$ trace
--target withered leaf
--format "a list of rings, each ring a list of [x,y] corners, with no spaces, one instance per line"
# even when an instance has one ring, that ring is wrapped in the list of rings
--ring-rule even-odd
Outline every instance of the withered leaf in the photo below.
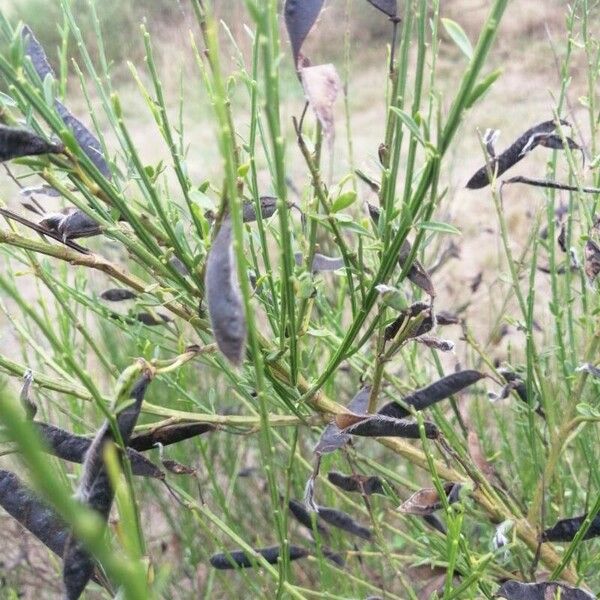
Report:
[[[324,135],[331,150],[335,134],[334,104],[342,88],[341,80],[333,64],[324,64],[316,66],[302,68],[300,72],[302,82],[306,98],[322,126]]]
[[[557,238],[557,242],[562,251],[566,253],[567,252],[566,241],[566,230],[565,223],[563,222],[560,227],[560,231],[558,236]]]
[[[256,558],[249,554],[244,550],[233,550],[226,553],[217,553],[210,557],[210,564],[215,568],[221,570],[240,568],[250,568],[257,565]],[[280,545],[271,547],[255,549],[253,551],[261,556],[270,564],[276,564],[279,560],[282,553]],[[304,548],[290,544],[288,547],[288,557],[290,561],[296,560],[308,556],[309,552]]]
[[[490,167],[490,171],[498,177],[520,161],[529,152],[557,128],[554,120],[543,122],[529,129],[524,133],[510,146],[497,157],[492,157]],[[490,182],[488,171],[488,166],[484,164],[471,178],[466,186],[469,189],[478,189],[487,186]],[[561,124],[568,125],[565,121],[561,121]]]
[[[232,247],[232,227],[230,219],[226,217],[222,222],[221,227],[212,244],[207,261],[205,283],[209,315],[212,328],[219,349],[232,364],[239,366],[243,362],[246,339],[246,320],[240,292],[235,259]]]
[[[427,335],[423,335],[416,338],[416,341],[430,348],[443,352],[450,352],[454,350],[455,344],[451,340],[447,340],[434,336]]]
[[[185,465],[177,461],[170,459],[162,459],[161,463],[169,472],[178,475],[194,475],[197,471],[193,468]]]
[[[424,488],[416,492],[405,501],[397,510],[405,513],[423,516],[432,514],[443,507],[443,504],[436,489],[432,488]],[[459,498],[460,490],[462,486],[458,483],[450,482],[446,482],[443,487],[449,504],[456,502]]]
[[[385,491],[383,481],[378,476],[372,476],[368,477],[356,474],[351,476],[347,476],[335,471],[328,472],[328,479],[332,484],[341,489],[348,492],[355,492],[367,495],[378,494],[385,495]]]
[[[397,16],[397,0],[368,0],[368,2],[388,16],[392,18]]]
[[[585,514],[580,516],[566,519],[560,520],[554,525],[543,532],[542,537],[542,541],[559,542],[568,542],[573,540],[587,517]],[[584,541],[590,539],[600,536],[600,515],[597,515],[592,521],[590,526],[583,537]]]
[[[585,257],[585,272],[590,282],[594,282],[594,281],[600,272],[600,247],[591,239],[586,242],[584,253]]]
[[[49,142],[38,135],[22,128],[0,125],[0,162],[2,162],[21,157],[46,154],[54,154],[64,152],[64,146],[60,143]]]
[[[472,385],[486,376],[482,373],[475,370],[464,370],[449,375],[424,388],[419,389],[403,398],[403,402],[418,411],[422,411],[436,403],[449,397]],[[392,402],[379,409],[378,414],[400,419],[406,417],[409,413],[403,406],[396,402]]]
[[[343,433],[336,423],[330,423],[324,430],[314,450],[314,454],[323,454],[332,452],[342,447],[351,439],[350,435]],[[347,409],[355,414],[365,414],[371,390],[371,386],[366,386],[361,389],[348,404]]]
[[[284,13],[286,26],[290,40],[295,65],[297,69],[302,46],[305,40],[317,19],[322,8],[324,0],[286,0],[285,4]]]
[[[525,583],[518,581],[506,581],[499,589],[496,593],[496,597],[504,598],[507,600],[552,600],[560,598],[562,600],[591,600],[596,597],[580,588],[572,587],[566,584],[555,582]]]
[[[113,288],[105,291],[101,293],[100,298],[107,301],[116,302],[137,298],[137,294],[129,289],[119,288]]]

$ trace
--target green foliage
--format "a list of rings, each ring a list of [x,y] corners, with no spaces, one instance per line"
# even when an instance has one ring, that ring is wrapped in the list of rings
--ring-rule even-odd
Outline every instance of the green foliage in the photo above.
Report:
[[[117,506],[109,526],[74,495],[88,469],[49,456],[36,428],[3,385],[0,406],[5,467],[19,472],[102,568],[88,590],[101,597],[140,598],[252,597],[293,598],[417,598],[435,577],[437,598],[493,598],[501,581],[549,572],[574,584],[599,586],[597,543],[580,532],[566,551],[552,542],[539,547],[539,530],[561,517],[588,511],[587,528],[600,508],[595,371],[578,365],[598,361],[598,292],[555,246],[557,189],[544,189],[518,256],[490,158],[489,186],[475,200],[494,204],[499,232],[494,311],[481,306],[477,332],[465,320],[448,335],[462,346],[450,359],[442,353],[453,346],[432,327],[459,320],[445,288],[459,285],[442,271],[453,250],[450,236],[468,240],[470,225],[452,221],[441,202],[458,198],[447,181],[461,123],[498,83],[500,72],[485,67],[509,2],[494,0],[473,47],[461,26],[443,16],[443,4],[435,0],[401,2],[402,14],[393,23],[365,3],[360,3],[384,34],[365,43],[394,46],[380,65],[382,134],[379,148],[361,147],[348,102],[335,104],[334,96],[352,85],[352,57],[365,41],[339,25],[326,32],[336,43],[315,44],[324,31],[314,28],[303,48],[315,69],[333,60],[344,77],[316,77],[307,112],[300,94],[308,71],[297,80],[281,36],[277,1],[247,0],[247,31],[234,16],[221,24],[210,3],[193,0],[184,8],[165,2],[97,4],[98,24],[88,3],[28,1],[0,14],[1,121],[9,128],[26,122],[35,137],[61,139],[67,150],[18,158],[7,164],[15,197],[2,198],[0,308],[16,344],[0,348],[0,373],[14,379],[33,371],[33,389],[22,391],[22,405],[37,407],[36,419],[88,437],[106,427],[122,443],[119,421],[131,406],[131,388],[142,370],[152,377],[135,432],[149,434],[182,424],[206,424],[203,434],[170,445],[157,434],[160,445],[146,454],[163,470],[164,480],[134,477],[130,462],[110,445],[101,450]],[[585,241],[595,236],[596,197],[584,189],[577,152],[559,123],[546,175],[570,181],[563,245],[577,254],[587,248],[587,276],[600,267]],[[589,64],[586,105],[591,155],[597,156],[597,42],[589,31],[586,0],[567,10],[567,43],[554,117],[564,114],[573,52],[581,51]],[[15,210],[18,188],[43,183],[53,187],[59,198],[36,193],[26,201],[40,213],[67,207],[96,227],[93,238],[72,237],[60,213],[56,233],[46,220]],[[357,437],[386,420],[344,414],[351,398],[372,413],[390,404],[413,422],[390,423],[411,437]],[[14,34],[19,20],[26,21],[50,52],[65,39],[56,77],[40,73],[39,58]],[[171,66],[156,24],[185,9],[185,31],[178,32],[190,64]],[[212,111],[210,143],[199,155],[189,128],[199,100],[184,93],[185,85],[201,89],[203,107]],[[454,63],[450,93],[439,79],[440,25],[470,60]],[[366,476],[381,478],[373,495],[342,491],[326,475],[332,470],[348,472],[360,486]],[[318,515],[294,521],[287,502],[301,499],[327,507],[342,529]],[[209,556],[236,549],[256,568],[214,571]],[[67,71],[80,82],[87,111],[69,116],[55,98],[70,108],[71,92],[66,94]],[[149,165],[147,137],[135,127],[141,109],[158,134],[160,158]],[[509,322],[523,340],[508,349],[500,371],[494,341]],[[136,100],[112,78],[125,58],[139,96]],[[395,509],[422,487],[428,500],[412,512]],[[538,258],[547,256],[548,293],[540,302]],[[449,390],[446,377],[460,365],[472,379]],[[126,287],[129,299],[116,303],[102,291]],[[193,63],[195,80],[172,86],[176,79]],[[302,545],[310,555],[292,562],[286,550]],[[280,561],[252,551],[278,544]],[[372,166],[372,175],[357,175],[357,159]],[[57,563],[37,565],[54,582]],[[501,402],[490,404],[486,392],[500,389]],[[320,434],[332,448],[314,453]],[[345,144],[344,159],[334,164],[331,151],[337,151]],[[48,29],[47,22],[62,24],[65,37]]]

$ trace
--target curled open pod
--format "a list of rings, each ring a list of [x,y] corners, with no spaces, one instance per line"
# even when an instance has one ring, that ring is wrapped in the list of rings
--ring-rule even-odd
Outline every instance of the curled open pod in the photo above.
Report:
[[[104,464],[104,448],[114,441],[114,435],[106,421],[95,436],[86,454],[82,475],[77,493],[79,499],[91,509],[98,513],[104,522],[108,519],[114,495],[107,470]],[[63,568],[63,581],[67,600],[76,600],[80,597],[92,576],[95,565],[94,560],[82,543],[71,534],[65,544]],[[144,372],[136,381],[129,394],[130,401],[121,408],[117,407],[116,423],[123,443],[127,445],[138,418],[145,393],[152,377],[151,372]]]
[[[489,170],[498,177],[520,161],[532,150],[544,141],[555,131],[557,124],[554,120],[550,120],[538,124],[529,129],[525,132],[512,144],[498,156],[491,157],[491,161],[489,165],[485,165],[478,170],[471,178],[466,186],[469,189],[478,189],[487,186],[490,182]],[[561,124],[568,125],[566,121],[561,120]]]

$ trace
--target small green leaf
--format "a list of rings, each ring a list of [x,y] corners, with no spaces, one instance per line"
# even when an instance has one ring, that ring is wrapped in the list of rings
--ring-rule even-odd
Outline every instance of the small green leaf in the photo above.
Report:
[[[447,223],[434,221],[426,221],[418,224],[418,227],[421,229],[454,235],[461,235],[462,233],[459,229]]]
[[[238,177],[243,178],[246,176],[250,168],[250,163],[244,163],[238,167]]]
[[[5,106],[8,107],[13,107],[17,106],[15,100],[11,97],[4,93],[0,92],[0,103]]]
[[[419,127],[417,123],[409,114],[402,110],[396,107],[389,107],[400,119],[408,128],[416,139],[424,146],[425,142],[423,138]]]
[[[473,49],[470,41],[461,26],[453,20],[446,18],[442,18],[442,22],[448,34],[463,53],[470,60],[473,54]]]
[[[479,98],[483,96],[498,78],[502,73],[502,69],[496,69],[484,78],[478,83],[474,87],[465,106],[465,110],[466,109],[470,108]]]
[[[344,209],[351,205],[356,201],[357,195],[354,190],[350,190],[340,195],[332,204],[331,211],[335,213]]]
[[[381,300],[384,305],[398,311],[401,311],[407,308],[406,298],[402,292],[396,288],[383,284],[376,285],[376,289],[380,296]]]

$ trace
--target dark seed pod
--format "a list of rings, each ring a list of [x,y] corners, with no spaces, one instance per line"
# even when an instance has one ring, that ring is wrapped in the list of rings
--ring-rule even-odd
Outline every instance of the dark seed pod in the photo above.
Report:
[[[496,173],[496,177],[500,176],[510,168],[516,164],[548,135],[552,133],[556,128],[556,122],[552,120],[541,123],[529,129],[523,134],[508,148],[498,156],[491,161],[490,170],[492,174]],[[490,182],[487,165],[479,169],[472,177],[466,185],[467,189],[478,189],[487,186]],[[561,121],[561,124],[567,125],[566,121]]]
[[[148,326],[155,326],[162,325],[173,321],[169,316],[161,313],[156,313],[156,316],[150,313],[146,312],[140,312],[135,315],[135,320],[136,320]]]
[[[314,450],[315,454],[323,454],[332,452],[344,446],[350,440],[350,436],[341,432],[341,429],[334,423],[330,423],[324,430]],[[354,414],[364,414],[366,411],[371,390],[370,385],[361,389],[350,402],[346,408]]]
[[[446,535],[447,531],[445,526],[438,516],[434,514],[425,514],[422,518],[429,526],[438,531],[444,535]]]
[[[106,521],[110,512],[114,494],[103,458],[105,446],[113,441],[113,435],[106,421],[96,435],[90,446],[84,462],[83,473],[78,490],[78,495],[88,507],[95,511]],[[71,535],[68,539],[64,550],[63,579],[67,600],[77,600],[83,592],[94,571],[94,561],[81,542]],[[127,445],[137,421],[147,386],[151,380],[151,373],[145,373],[139,377],[131,391],[130,397],[132,401],[119,412],[116,418],[117,426],[123,442]]]
[[[129,289],[119,288],[105,290],[100,296],[103,300],[114,302],[118,302],[131,299],[137,298],[137,294]]]
[[[347,476],[335,471],[327,473],[329,482],[343,490],[349,492],[353,492],[362,493],[366,495],[378,494],[385,495],[385,491],[383,481],[377,476],[366,477],[358,475]]]
[[[343,433],[364,437],[399,437],[411,439],[420,439],[420,432],[418,423],[404,419],[397,419],[380,415],[365,418],[355,424],[351,425],[343,430]],[[436,439],[439,435],[439,431],[433,423],[425,421],[424,424],[425,436],[430,439]]]
[[[600,272],[600,247],[593,241],[590,238],[586,243],[584,252],[585,256],[585,264],[584,269],[589,281],[593,283]]]
[[[401,505],[398,510],[404,513],[423,516],[432,514],[443,507],[443,503],[436,489],[437,488],[424,488],[416,492]],[[449,504],[456,502],[459,498],[460,490],[462,486],[458,483],[450,482],[446,482],[443,487]]]
[[[422,388],[403,398],[403,402],[418,411],[423,410],[457,393],[484,378],[484,374],[478,371],[466,370],[448,375],[426,387]],[[397,419],[401,419],[407,416],[409,412],[397,402],[390,402],[377,411],[378,414]]]
[[[73,116],[67,108],[59,101],[55,99],[54,104],[56,110],[64,123],[72,132],[83,151],[104,177],[111,179],[110,170],[102,152],[101,144],[83,123]],[[29,56],[36,71],[42,81],[50,74],[55,79],[55,75],[47,59],[45,51],[28,26],[23,26],[22,34],[25,44],[25,54]]]
[[[260,196],[260,203],[261,215],[263,219],[268,219],[277,211],[277,198],[269,196]],[[257,220],[256,208],[253,202],[243,202],[242,212],[243,222],[248,223],[253,222]]]
[[[39,225],[44,228],[48,229],[50,231],[58,232],[58,226],[65,216],[65,214],[61,213],[46,213],[43,219],[39,221]]]
[[[424,388],[417,390],[403,399],[404,403],[412,407],[417,411],[421,411],[440,401],[445,399],[457,393],[475,383],[485,377],[483,373],[473,370],[464,370],[449,375]],[[382,407],[378,412],[378,414],[399,419],[406,417],[410,413],[402,406],[396,402],[392,402]]]
[[[243,362],[246,339],[246,321],[237,276],[235,259],[232,250],[232,232],[230,219],[228,217],[223,220],[221,227],[212,244],[207,261],[205,281],[209,315],[212,328],[219,349],[230,362],[235,365],[239,365]]]
[[[48,154],[56,154],[64,151],[64,146],[59,143],[48,142],[36,134],[27,130],[15,127],[11,127],[4,125],[0,125],[0,162],[2,162],[21,157]]]
[[[345,264],[343,258],[339,257],[329,257],[319,253],[314,254],[311,271],[314,273],[325,271],[335,271],[339,269],[344,268]],[[300,266],[305,262],[302,253],[295,253],[295,261],[298,266]]]
[[[546,542],[568,542],[573,540],[587,517],[585,514],[578,517],[560,520],[553,526],[545,530],[542,535],[542,540]],[[594,518],[590,526],[582,539],[586,540],[600,536],[600,515]]]
[[[440,311],[436,313],[437,325],[444,326],[458,324],[460,321],[459,317],[452,313],[448,311]]]
[[[183,262],[177,257],[173,256],[168,261],[171,266],[180,274],[184,276],[188,276],[190,274],[187,268]]]
[[[563,142],[560,136],[556,134],[551,134],[542,137],[539,142],[539,145],[551,149],[563,150],[564,148]],[[581,146],[575,142],[571,137],[565,137],[565,140],[569,149],[578,150],[582,150]]]
[[[42,81],[49,75],[55,79],[55,73],[48,60],[45,51],[39,42],[35,37],[31,29],[27,25],[23,25],[21,34],[25,44],[25,55],[31,59],[34,68],[38,75]]]
[[[53,552],[59,556],[62,556],[69,533],[65,525],[52,509],[37,498],[19,479],[16,475],[8,471],[0,470],[0,506]]]
[[[433,299],[435,296],[435,290],[432,282],[430,276],[418,260],[414,259],[412,264],[407,274],[408,279],[414,284],[421,289]],[[411,251],[411,245],[406,239],[402,245],[398,260],[399,264],[403,269]]]
[[[426,312],[425,318],[421,322],[417,330],[411,333],[410,337],[415,337],[425,333],[433,328],[433,318],[430,305],[423,302],[417,302],[400,312],[399,316],[389,325],[386,327],[384,335],[386,341],[394,339],[400,330],[408,320],[419,316],[421,313]]]
[[[322,548],[321,551],[324,556],[333,563],[339,567],[344,567],[345,563],[344,559],[341,555],[326,548]]]
[[[227,553],[218,553],[211,556],[210,563],[213,567],[220,570],[224,570],[240,568],[250,568],[257,565],[256,558],[248,554],[243,550],[234,550]],[[270,564],[275,564],[279,561],[281,554],[281,546],[273,546],[268,548],[254,549],[254,552],[260,555]],[[303,558],[309,555],[308,551],[301,547],[292,545],[288,547],[288,556],[291,561]]]
[[[288,506],[291,513],[297,521],[310,531],[313,532],[313,527],[311,514],[316,514],[308,511],[305,507],[303,503],[293,499],[289,499]],[[327,536],[329,531],[324,526],[316,521],[315,525],[320,535]]]
[[[397,0],[368,0],[369,3],[382,12],[391,18],[397,17]]]
[[[62,236],[64,240],[95,236],[101,234],[101,229],[98,223],[81,210],[77,209],[70,212],[62,218],[57,227],[57,232]]]
[[[501,585],[495,596],[509,600],[548,600],[556,598],[563,600],[594,600],[596,597],[580,588],[575,588],[566,584],[554,582],[530,583],[525,583],[518,581],[507,581]]]
[[[152,430],[132,436],[128,444],[129,447],[141,452],[153,449],[159,444],[166,446],[178,443],[205,433],[214,430],[214,426],[203,423],[184,423],[182,424],[170,425]]]
[[[371,530],[357,523],[351,516],[344,512],[336,509],[319,506],[318,511],[319,518],[326,522],[332,526],[347,532],[351,534],[366,540],[370,540],[372,536]]]
[[[41,422],[33,422],[46,447],[52,455],[65,461],[82,464],[86,455],[93,441],[89,438],[73,434],[57,427]],[[127,448],[127,457],[130,462],[133,474],[163,480],[165,475],[154,463],[132,448]]]
[[[294,65],[298,68],[300,53],[303,44],[319,15],[323,5],[323,0],[286,0],[284,11],[285,21],[292,48],[292,52],[294,60]]]

